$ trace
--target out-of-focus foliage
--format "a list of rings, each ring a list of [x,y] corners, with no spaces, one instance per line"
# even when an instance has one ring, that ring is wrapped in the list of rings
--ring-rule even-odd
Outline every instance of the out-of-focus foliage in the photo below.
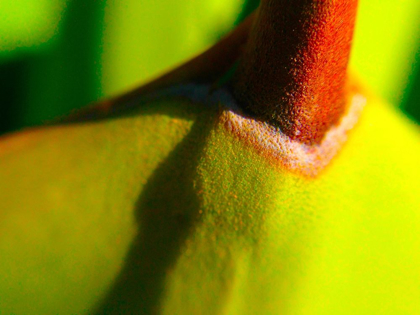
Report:
[[[37,47],[42,43],[47,42],[57,32],[64,8],[67,0],[4,0],[0,2],[0,58],[4,58],[8,54],[14,54],[23,48],[32,48]]]
[[[145,1],[130,0],[124,1],[119,0],[97,1],[72,0],[67,2],[67,8],[63,13],[64,0],[55,2],[28,0],[24,3],[18,2],[14,5],[3,5],[3,16],[11,15],[3,24],[4,31],[0,36],[1,49],[0,58],[0,132],[40,123],[68,113],[73,109],[82,107],[98,98],[121,92],[144,82],[198,53],[219,39],[221,35],[233,27],[236,18],[241,10],[244,0],[216,0],[180,2],[171,0]],[[24,54],[20,53],[20,46],[31,46],[31,50],[25,50]],[[50,19],[48,29],[44,30],[42,22]],[[25,24],[27,32],[17,32]],[[39,45],[49,39],[47,45]]]
[[[393,104],[400,104],[415,63],[415,55],[420,45],[420,1],[416,0],[360,0],[352,53],[351,66],[355,68],[362,78],[380,95]]]
[[[100,63],[96,62],[100,57],[101,38],[97,35],[102,33],[102,18],[103,4],[99,1],[91,1],[73,0],[67,2],[66,9],[61,17],[61,22],[56,24],[57,28],[51,32],[55,34],[47,43],[36,42],[40,49],[16,49],[16,54],[9,53],[7,58],[0,60],[0,114],[2,131],[12,130],[24,126],[39,124],[45,121],[67,113],[74,108],[79,108],[96,99],[100,96]],[[24,6],[19,9],[24,11],[28,9]],[[38,2],[32,0],[34,8]]]
[[[161,0],[151,1],[135,1],[108,0],[105,15],[103,39],[102,72],[102,78],[103,94],[108,95],[118,93],[128,88],[132,88],[164,72],[201,51],[206,47],[218,40],[220,36],[233,27],[235,20],[241,9],[244,0],[176,1]]]
[[[79,108],[99,98],[117,94],[141,84],[153,78],[201,51],[213,43],[259,5],[257,0],[214,0],[181,2],[172,0],[143,1],[129,0],[86,1],[82,0],[8,0],[0,2],[0,133],[31,125],[35,125],[69,113],[73,109]],[[377,93],[395,104],[401,103],[413,117],[420,119],[418,111],[419,70],[415,70],[414,57],[420,42],[420,2],[416,0],[393,1],[389,0],[361,0],[351,65]]]

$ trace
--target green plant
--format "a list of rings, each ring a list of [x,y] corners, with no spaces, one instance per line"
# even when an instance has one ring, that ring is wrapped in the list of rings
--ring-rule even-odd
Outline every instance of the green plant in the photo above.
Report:
[[[356,1],[283,1],[265,0],[255,18],[251,16],[231,34],[205,53],[158,80],[119,98],[103,102],[55,125],[11,135],[1,140],[0,175],[1,210],[0,268],[6,276],[0,279],[1,313],[54,314],[106,313],[219,314],[334,314],[411,313],[419,308],[418,267],[419,190],[418,186],[420,149],[418,132],[411,123],[363,89],[353,76],[345,76]],[[278,45],[287,38],[292,43],[282,55]],[[281,33],[276,33],[278,23],[287,20]],[[312,99],[325,100],[315,106]],[[280,98],[285,108],[273,101]],[[225,91],[225,81],[233,92]]]

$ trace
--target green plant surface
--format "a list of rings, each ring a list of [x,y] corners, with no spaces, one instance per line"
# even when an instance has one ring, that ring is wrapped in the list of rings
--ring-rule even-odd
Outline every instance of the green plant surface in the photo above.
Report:
[[[250,314],[415,314],[420,307],[419,235],[420,219],[419,213],[420,139],[418,128],[394,109],[366,93],[367,103],[355,127],[344,134],[345,144],[323,170],[305,174],[305,160],[293,168],[281,159],[273,158],[269,133],[251,129],[257,122],[240,114],[237,104],[226,98],[226,93],[213,85],[204,93],[201,85],[181,95],[158,92],[106,102],[64,123],[26,130],[0,138],[0,271],[0,314]],[[229,120],[237,117],[245,122],[240,129],[232,129]],[[241,132],[252,130],[257,138],[244,137]],[[293,155],[293,148],[283,152],[286,158]],[[263,140],[257,148],[254,139]]]
[[[90,313],[94,307],[100,313],[158,312],[164,314],[276,314],[280,311],[296,314],[343,314],[390,314],[415,312],[419,306],[418,270],[419,188],[414,184],[420,176],[417,165],[420,157],[419,138],[416,128],[392,109],[370,98],[357,127],[349,133],[348,143],[328,167],[316,177],[300,175],[269,159],[226,128],[223,119],[226,105],[212,106],[193,103],[178,97],[138,104],[138,109],[119,117],[28,131],[5,138],[1,143],[1,187],[1,270],[8,276],[1,278],[1,313],[75,314]]]
[[[145,106],[134,116],[96,123],[71,125],[28,131],[5,138],[1,141],[0,183],[1,199],[0,248],[1,256],[0,269],[3,275],[0,281],[0,314],[85,314],[103,294],[124,264],[126,253],[137,233],[138,223],[135,219],[136,201],[144,186],[159,165],[165,160],[176,144],[182,140],[190,130],[195,110],[186,111],[184,104],[175,101],[155,103]]]

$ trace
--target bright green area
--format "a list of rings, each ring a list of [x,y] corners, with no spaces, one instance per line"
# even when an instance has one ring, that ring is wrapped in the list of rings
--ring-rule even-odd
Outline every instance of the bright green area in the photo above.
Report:
[[[15,51],[22,48],[26,48],[44,43],[51,39],[53,35],[57,33],[63,10],[67,1],[65,0],[19,0],[7,1],[0,1],[0,57],[4,57],[5,53]]]
[[[102,78],[103,94],[112,95],[137,86],[167,71],[194,56],[218,40],[222,34],[231,29],[244,1],[245,0],[228,0],[186,1],[182,2],[165,0],[149,1],[131,1],[108,0],[105,14],[103,40],[102,71]]]
[[[369,84],[377,93],[393,104],[401,104],[406,87],[409,83],[409,79],[414,67],[415,55],[420,45],[420,1],[414,0],[395,1],[391,0],[359,0],[359,7],[351,64],[357,71],[365,82]]]
[[[96,303],[100,313],[115,314],[137,313],[186,314],[276,314],[280,312],[298,314],[371,314],[413,314],[420,308],[419,231],[420,225],[418,180],[419,176],[420,140],[417,129],[393,110],[375,101],[369,102],[358,125],[351,133],[347,145],[325,172],[315,179],[303,178],[268,162],[258,153],[224,129],[219,120],[220,111],[177,100],[169,100],[140,105],[140,109],[128,115],[101,121],[46,128],[15,135],[1,141],[0,173],[1,213],[0,269],[8,276],[0,278],[0,313],[29,314],[79,314],[90,311]]]

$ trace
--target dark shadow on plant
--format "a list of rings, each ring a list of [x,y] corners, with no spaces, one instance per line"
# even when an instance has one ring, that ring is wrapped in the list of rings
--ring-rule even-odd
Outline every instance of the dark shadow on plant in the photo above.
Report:
[[[194,181],[198,160],[203,149],[204,139],[207,135],[212,123],[207,112],[199,115],[189,134],[183,140],[160,165],[150,178],[136,204],[136,215],[139,228],[139,232],[126,258],[125,266],[113,285],[96,314],[155,314],[160,312],[160,301],[164,292],[165,280],[166,276],[174,266],[188,236],[199,221],[199,210],[200,204],[195,191]]]

